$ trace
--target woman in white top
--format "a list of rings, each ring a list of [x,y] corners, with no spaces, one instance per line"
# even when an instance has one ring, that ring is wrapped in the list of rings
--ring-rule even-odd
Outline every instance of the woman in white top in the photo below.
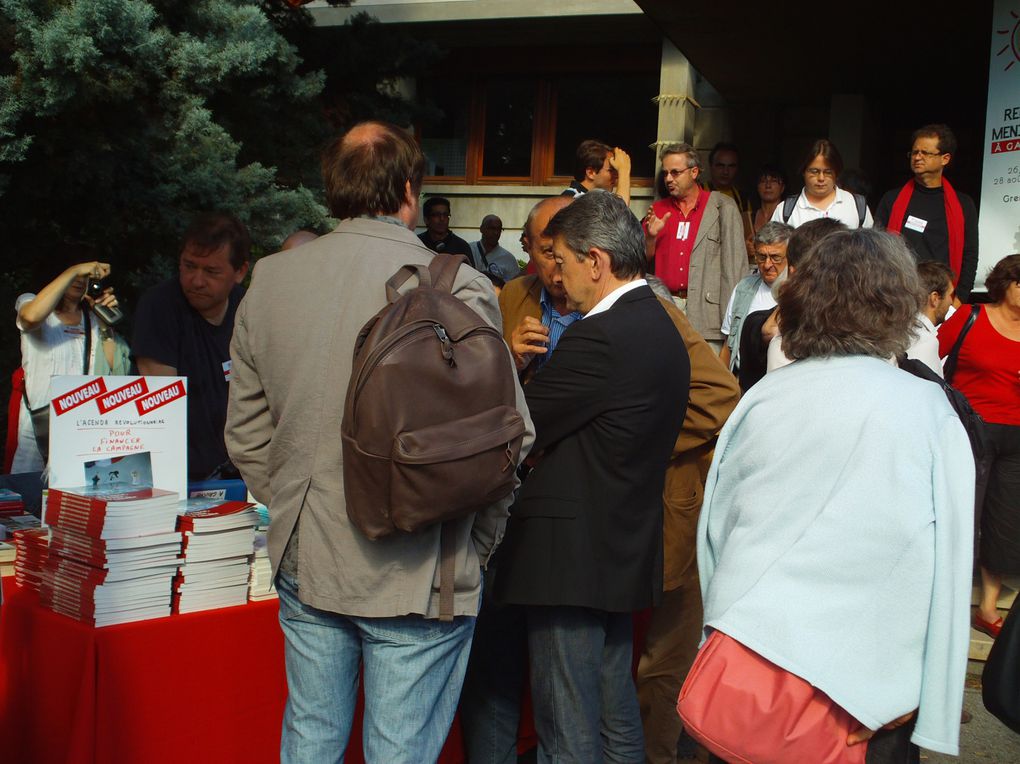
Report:
[[[840,153],[833,143],[825,139],[819,139],[814,142],[801,165],[800,171],[803,177],[804,185],[802,192],[796,199],[790,197],[774,210],[771,220],[786,223],[796,228],[806,222],[824,217],[837,219],[851,229],[874,227],[873,217],[863,198],[838,187],[838,178],[843,169],[843,163]]]
[[[106,288],[96,300],[85,296],[89,279],[101,280],[110,274],[110,264],[94,261],[76,263],[66,268],[36,294],[21,294],[16,301],[17,325],[21,333],[22,366],[25,374],[25,394],[22,399],[18,423],[18,443],[11,469],[12,473],[41,471],[47,460],[39,449],[30,411],[46,407],[50,378],[55,375],[127,373],[129,363],[126,345],[90,310],[93,304],[115,308],[118,304],[111,288]],[[69,247],[64,253],[82,256],[81,247]],[[86,330],[91,336],[91,341],[86,343]],[[87,343],[90,348],[89,357],[85,358]]]

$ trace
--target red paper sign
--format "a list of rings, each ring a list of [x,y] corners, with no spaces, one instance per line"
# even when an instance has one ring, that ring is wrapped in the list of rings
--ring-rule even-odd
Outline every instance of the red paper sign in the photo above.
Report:
[[[185,390],[183,381],[179,380],[170,385],[153,392],[145,397],[140,398],[135,401],[139,415],[143,416],[153,411],[158,408],[185,396]]]
[[[100,414],[105,415],[110,411],[119,407],[149,392],[145,379],[141,378],[128,384],[109,392],[109,393],[98,398],[97,405]]]
[[[56,398],[52,402],[57,416],[60,416],[107,392],[104,379],[100,377]]]

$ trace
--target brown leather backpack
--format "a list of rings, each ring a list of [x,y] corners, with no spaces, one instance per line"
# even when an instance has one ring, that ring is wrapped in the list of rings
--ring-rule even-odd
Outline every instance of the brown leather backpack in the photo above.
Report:
[[[526,425],[516,407],[512,365],[502,335],[450,292],[458,269],[466,260],[463,256],[438,254],[429,266],[405,265],[386,283],[387,305],[362,328],[355,345],[354,360],[341,427],[346,508],[349,519],[370,539],[379,539],[395,533],[416,531],[438,523],[465,517],[511,494]],[[452,616],[453,544],[444,525],[441,583],[449,584],[441,595]],[[413,275],[418,275],[419,285],[402,296],[397,290]]]

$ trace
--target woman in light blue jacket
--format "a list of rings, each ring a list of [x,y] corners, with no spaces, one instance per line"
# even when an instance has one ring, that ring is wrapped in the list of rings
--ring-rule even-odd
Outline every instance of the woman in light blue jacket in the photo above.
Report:
[[[898,237],[865,230],[833,233],[822,239],[780,294],[782,348],[796,362],[764,377],[742,400],[721,433],[709,477],[699,527],[698,554],[707,632],[717,629],[819,689],[863,725],[847,743],[862,742],[886,726],[871,743],[867,762],[887,760],[871,755],[886,745],[919,746],[956,755],[969,638],[974,470],[968,437],[940,387],[896,368],[890,360],[906,350],[921,291],[913,259]]]

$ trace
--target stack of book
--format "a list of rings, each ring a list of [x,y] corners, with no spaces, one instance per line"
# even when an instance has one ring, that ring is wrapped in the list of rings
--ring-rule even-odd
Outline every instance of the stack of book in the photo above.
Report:
[[[41,528],[16,530],[11,537],[16,550],[14,567],[15,573],[15,579],[18,585],[38,592],[41,582],[42,572],[48,557],[48,532]]]
[[[197,498],[187,500],[186,510],[179,517],[178,526],[182,539],[180,567],[174,583],[173,613],[185,613],[243,604],[247,602],[257,516],[249,502]]]
[[[278,597],[275,587],[267,547],[266,530],[260,529],[256,531],[255,550],[251,568],[251,575],[249,589],[249,600],[254,601],[273,599]]]
[[[4,519],[24,514],[24,504],[21,494],[9,489],[4,488],[0,488],[0,524]]]
[[[41,527],[40,519],[30,514],[19,514],[6,517],[0,519],[0,540],[6,540],[12,537],[17,531],[31,529],[37,529]]]
[[[115,488],[50,489],[46,500],[45,519],[51,530],[49,553],[41,574],[40,604],[53,610],[84,622],[101,626],[169,615],[173,578],[179,561],[180,537],[175,531],[178,496],[175,492],[146,488],[124,491]]]
[[[0,577],[10,576],[14,574],[14,565],[16,557],[16,547],[11,543],[4,541],[0,541]]]

